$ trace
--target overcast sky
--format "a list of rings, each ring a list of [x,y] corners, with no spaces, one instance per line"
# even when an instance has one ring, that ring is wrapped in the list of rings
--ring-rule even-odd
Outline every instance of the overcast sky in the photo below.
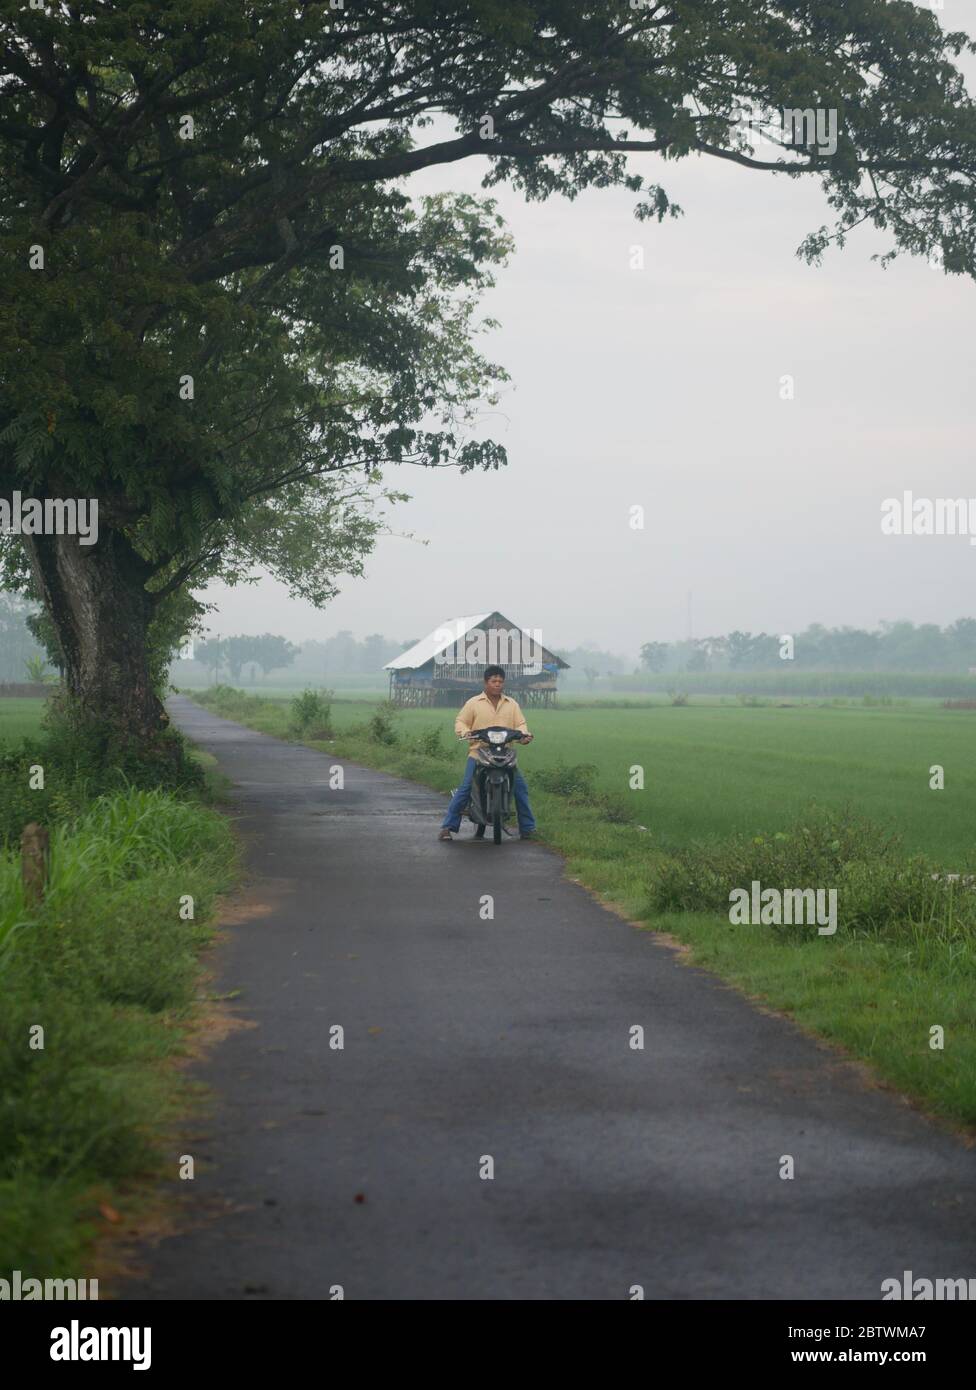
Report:
[[[207,591],[221,606],[210,626],[221,633],[275,631],[297,640],[350,630],[404,639],[422,636],[448,616],[497,609],[522,626],[540,629],[546,646],[571,646],[589,640],[633,657],[643,642],[687,636],[689,591],[695,637],[733,630],[796,632],[811,622],[874,627],[884,618],[944,624],[976,612],[976,550],[965,536],[884,536],[880,530],[881,501],[909,489],[918,497],[975,497],[973,339],[976,286],[906,257],[884,270],[869,258],[889,243],[864,229],[813,269],[794,254],[804,235],[832,219],[820,186],[694,157],[673,164],[642,154],[631,161],[651,181],[660,181],[686,215],[662,225],[635,221],[633,195],[615,189],[531,205],[507,189],[494,190],[518,249],[483,308],[502,325],[483,345],[513,376],[488,432],[508,448],[509,468],[486,476],[390,468],[386,481],[413,494],[393,512],[394,525],[429,542],[383,537],[360,579],[347,579],[338,600],[322,612],[290,599],[278,584]],[[413,180],[413,191],[478,191],[484,165],[472,160]],[[976,0],[945,0],[942,23],[976,33]],[[780,399],[780,379],[789,373],[795,380],[795,399]],[[628,524],[634,505],[646,509],[643,531]],[[644,270],[630,269],[634,246],[643,246]]]

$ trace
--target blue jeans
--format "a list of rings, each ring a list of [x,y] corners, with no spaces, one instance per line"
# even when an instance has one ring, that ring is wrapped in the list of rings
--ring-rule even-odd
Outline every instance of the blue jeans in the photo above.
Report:
[[[442,827],[455,832],[460,829],[461,816],[470,799],[473,776],[478,763],[476,758],[470,756],[467,760],[464,776],[449,805]],[[519,769],[515,768],[514,793],[518,824],[520,832],[531,832],[537,827],[529,802],[527,785]]]

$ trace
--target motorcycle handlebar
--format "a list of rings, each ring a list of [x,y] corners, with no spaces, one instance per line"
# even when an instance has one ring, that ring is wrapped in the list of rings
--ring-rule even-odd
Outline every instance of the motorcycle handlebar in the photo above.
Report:
[[[488,732],[487,728],[476,731],[469,731],[459,736],[461,740],[472,739],[483,739]],[[521,740],[526,736],[522,731],[514,730],[507,730],[511,737]],[[503,726],[491,726],[495,729]]]

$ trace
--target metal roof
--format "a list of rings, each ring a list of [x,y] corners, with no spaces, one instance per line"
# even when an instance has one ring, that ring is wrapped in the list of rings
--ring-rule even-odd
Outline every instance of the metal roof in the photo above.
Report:
[[[383,667],[390,670],[421,667],[438,654],[466,635],[470,631],[492,615],[492,611],[483,614],[464,616],[446,620],[412,647],[389,662]]]

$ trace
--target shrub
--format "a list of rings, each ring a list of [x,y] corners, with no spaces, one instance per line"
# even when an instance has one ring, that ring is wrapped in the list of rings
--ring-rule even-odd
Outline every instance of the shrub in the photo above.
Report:
[[[291,702],[291,719],[290,728],[295,737],[317,740],[329,739],[333,737],[333,731],[331,725],[331,705],[333,693],[330,689],[320,692],[310,689],[306,689]]]
[[[534,772],[533,779],[543,790],[575,801],[591,800],[595,793],[593,785],[598,769],[595,764],[582,763],[570,766],[558,765],[552,769],[540,768]]]
[[[455,752],[443,742],[442,729],[438,726],[427,730],[418,736],[416,743],[417,750],[422,756],[439,760],[452,760]]]
[[[561,797],[572,804],[589,807],[600,812],[604,819],[616,823],[624,823],[632,820],[632,804],[625,795],[603,792],[596,789],[593,783],[599,768],[588,762],[569,766],[559,765],[554,768],[542,768],[533,772],[533,780],[542,790]]]
[[[729,911],[729,894],[758,880],[764,888],[836,888],[839,926],[855,931],[898,935],[924,926],[930,931],[976,939],[976,894],[964,885],[946,881],[925,856],[906,858],[896,835],[850,812],[822,813],[815,810],[785,831],[750,836],[734,836],[714,845],[695,844],[673,851],[651,884],[651,907],[658,911]],[[790,927],[775,929],[788,935]]]
[[[381,703],[367,724],[367,737],[372,741],[385,745],[392,745],[398,742],[398,732],[394,721],[399,711],[397,706],[388,700]]]
[[[594,794],[592,803],[608,822],[621,824],[631,822],[634,818],[633,809],[635,804],[627,794],[598,792]]]
[[[672,706],[687,706],[689,703],[689,697],[687,693],[673,690],[669,690],[667,693]]]
[[[199,690],[188,691],[194,701],[204,706],[220,706],[238,701],[252,698],[236,688],[223,684],[219,684]]]

